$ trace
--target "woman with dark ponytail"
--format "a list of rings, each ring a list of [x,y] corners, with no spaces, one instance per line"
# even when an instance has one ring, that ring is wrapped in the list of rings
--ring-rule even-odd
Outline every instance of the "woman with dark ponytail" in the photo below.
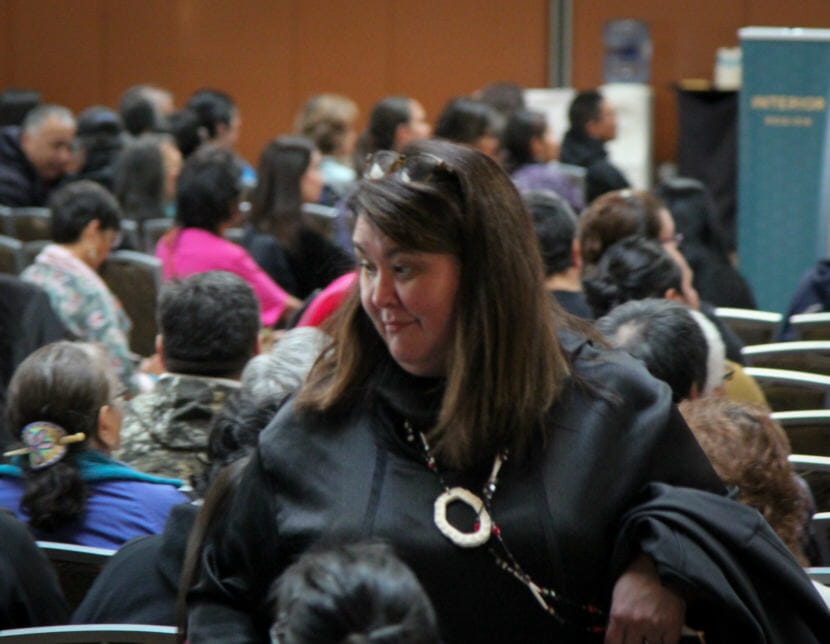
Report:
[[[101,345],[61,341],[45,346],[32,354],[20,365],[9,385],[7,401],[7,427],[12,436],[19,437],[22,446],[6,451],[5,456],[13,459],[11,464],[0,465],[0,505],[14,511],[20,519],[27,522],[37,538],[115,549],[132,536],[160,532],[172,505],[188,501],[178,489],[182,483],[142,474],[111,458],[109,454],[119,446],[122,413],[118,399],[119,383]]]

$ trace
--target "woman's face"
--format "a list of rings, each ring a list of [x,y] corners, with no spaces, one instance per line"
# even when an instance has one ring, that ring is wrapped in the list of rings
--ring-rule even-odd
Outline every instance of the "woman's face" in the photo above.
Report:
[[[550,127],[546,127],[544,134],[541,141],[542,144],[541,149],[541,162],[545,163],[559,159],[560,147],[559,143],[554,136]]]
[[[300,179],[300,186],[301,198],[303,203],[316,203],[319,201],[323,186],[323,179],[320,170],[321,155],[318,150],[313,150],[308,167]]]
[[[456,258],[449,254],[406,250],[397,246],[393,241],[371,226],[363,217],[358,217],[353,240],[360,267],[360,293],[362,306],[387,346],[391,355],[404,370],[416,376],[442,376],[446,373],[447,359],[453,340],[456,302],[459,285],[460,268]]]
[[[679,249],[675,225],[671,213],[664,208],[659,211],[659,216],[661,224],[658,240],[680,268],[682,273],[681,294],[685,303],[694,310],[698,310],[700,304],[699,295],[693,285],[693,271]]]
[[[89,266],[95,269],[99,268],[114,247],[119,247],[121,240],[121,236],[119,232],[111,229],[101,229],[99,220],[93,220],[87,227],[82,234],[82,238],[85,239],[85,251],[83,258]]]
[[[422,105],[413,98],[409,103],[409,112],[410,114],[408,126],[410,134],[409,140],[400,145],[399,149],[403,148],[406,144],[423,139],[427,139],[432,132],[432,129],[427,121],[427,114]]]
[[[487,132],[476,140],[473,146],[474,148],[496,160],[498,160],[499,146],[499,140],[494,134]]]

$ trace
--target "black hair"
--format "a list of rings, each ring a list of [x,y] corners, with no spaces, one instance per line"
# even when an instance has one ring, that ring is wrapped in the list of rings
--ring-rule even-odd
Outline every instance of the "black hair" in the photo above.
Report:
[[[543,139],[548,126],[544,113],[523,109],[518,109],[509,116],[501,137],[501,145],[506,154],[505,167],[511,173],[523,166],[537,161],[532,152],[531,142],[534,138]]]
[[[67,454],[59,461],[42,469],[32,470],[28,458],[22,457],[20,461],[25,476],[25,490],[20,504],[29,516],[29,524],[34,528],[46,531],[53,531],[82,514],[86,506],[89,491],[79,472],[76,456],[78,452],[87,448],[90,438],[97,436],[99,411],[116,397],[118,384],[103,348],[93,344],[59,341],[40,348],[24,360],[14,374],[8,388],[7,407],[8,431],[17,438],[25,426],[33,422],[44,421],[58,425],[68,434],[85,433],[85,441],[67,445]]]
[[[534,226],[547,277],[561,272],[574,265],[573,254],[574,239],[576,235],[577,217],[568,203],[556,194],[547,190],[535,190],[522,193],[523,199],[533,218]]]
[[[286,644],[339,644],[343,643],[408,644],[432,644],[440,641],[435,613],[428,596],[413,573],[395,554],[391,547],[381,543],[355,543],[305,553],[273,583],[269,597],[275,606],[275,622],[271,632],[280,636],[275,640]]]
[[[663,299],[641,299],[623,303],[595,322],[596,327],[611,345],[623,349],[643,362],[650,373],[670,386],[675,404],[690,397],[693,384],[697,386],[698,393],[704,391],[707,374],[707,343],[700,327],[686,307],[679,303]]]
[[[163,354],[166,367],[173,372],[223,377],[237,376],[255,351],[260,324],[259,304],[252,287],[239,276],[225,271],[208,271],[168,282],[163,287],[159,297],[157,318],[164,345]]]
[[[297,253],[296,243],[301,222],[302,208],[301,181],[310,164],[315,148],[314,143],[307,138],[294,136],[281,136],[269,142],[261,154],[257,170],[257,183],[251,198],[251,210],[249,219],[253,227],[261,232],[274,235],[289,254]]]
[[[198,149],[202,142],[202,138],[199,133],[199,117],[192,109],[186,108],[182,108],[169,115],[167,120],[168,129],[170,133],[174,138],[183,158],[189,157],[192,153]]]
[[[164,130],[164,123],[153,101],[149,98],[148,93],[155,91],[162,91],[150,85],[143,84],[131,87],[124,92],[119,103],[119,111],[126,129],[132,136],[137,136],[145,132]]]
[[[216,412],[211,423],[207,445],[207,454],[210,465],[201,478],[194,476],[194,487],[199,496],[204,496],[209,485],[223,468],[242,458],[250,455],[256,447],[260,433],[269,423],[279,407],[281,400],[270,400],[257,399],[245,390],[235,390],[228,395],[222,407]]]
[[[494,134],[497,129],[497,119],[495,111],[485,103],[464,97],[458,97],[449,101],[441,113],[436,124],[434,133],[436,137],[446,139],[450,141],[472,145],[483,136],[490,134]]]
[[[120,115],[109,108],[101,106],[92,106],[80,113],[77,122],[76,138],[84,152],[84,164],[79,173],[79,177],[94,180],[111,190],[113,186],[113,175],[115,163],[125,144],[125,130]]]
[[[659,242],[638,236],[632,236],[621,240],[609,247],[602,256],[591,279],[583,279],[583,288],[588,303],[597,319],[616,306],[630,300],[654,297],[663,297],[666,291],[671,288],[681,291],[682,285],[682,273],[680,268]]]
[[[211,146],[203,148],[192,154],[186,161],[178,178],[176,196],[176,219],[181,226],[203,229],[214,233],[218,232],[219,226],[232,218],[234,204],[241,192],[239,167],[230,151]]]
[[[0,94],[0,126],[15,125],[21,125],[28,112],[40,104],[41,98],[41,94],[33,90],[13,87],[6,87]]]
[[[412,117],[412,99],[404,96],[391,96],[383,99],[376,104],[370,113],[365,152],[370,154],[378,150],[393,150],[397,127],[410,121]]]
[[[215,138],[217,134],[217,124],[229,125],[236,109],[233,99],[226,93],[215,89],[206,88],[197,91],[188,99],[187,107],[195,113],[199,120],[199,126],[205,129],[209,139]]]
[[[600,115],[603,98],[601,94],[595,90],[591,90],[578,93],[569,106],[568,113],[569,123],[572,130],[578,133],[586,134],[586,125],[591,121],[598,119]]]
[[[114,192],[123,209],[124,216],[139,222],[146,219],[164,217],[163,201],[164,197],[165,172],[162,152],[160,148],[162,140],[158,135],[144,134],[130,143],[122,152],[115,167]]]
[[[715,204],[711,193],[701,181],[687,177],[675,177],[659,185],[655,190],[656,196],[660,198],[671,213],[678,233],[683,235],[682,251],[685,256],[690,249],[693,255],[699,255],[705,248],[717,254],[719,259],[728,261],[728,247],[724,232],[718,222]]]
[[[501,81],[492,83],[474,93],[474,97],[492,108],[506,118],[510,116],[513,112],[519,109],[525,108],[524,92],[521,86],[513,82],[507,81]]]
[[[49,206],[51,211],[50,230],[52,240],[59,244],[73,243],[78,241],[84,228],[92,221],[98,220],[101,230],[120,230],[121,213],[117,200],[110,192],[100,185],[90,180],[80,180],[66,185],[55,192],[50,199]]]

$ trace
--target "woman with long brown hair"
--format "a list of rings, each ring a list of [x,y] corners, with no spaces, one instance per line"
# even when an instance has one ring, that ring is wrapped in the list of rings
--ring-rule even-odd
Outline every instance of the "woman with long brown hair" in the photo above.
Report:
[[[374,538],[386,540],[413,570],[434,603],[444,642],[593,641],[604,638],[610,643],[677,642],[686,615],[683,591],[666,587],[637,540],[622,558],[615,555],[621,517],[638,502],[638,492],[653,481],[722,493],[724,488],[671,402],[671,392],[630,358],[595,347],[548,297],[532,223],[513,184],[497,163],[474,149],[429,140],[409,146],[404,155],[375,155],[348,207],[357,218],[353,238],[359,265],[359,283],[328,329],[334,336],[296,397],[286,404],[265,431],[226,515],[219,520],[205,548],[200,579],[190,593],[189,641],[263,641],[268,631],[267,585],[301,553],[317,544]]]

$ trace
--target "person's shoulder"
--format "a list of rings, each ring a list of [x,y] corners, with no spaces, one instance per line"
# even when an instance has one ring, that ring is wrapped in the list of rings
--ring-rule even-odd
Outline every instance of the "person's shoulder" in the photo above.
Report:
[[[14,167],[18,165],[23,157],[23,152],[20,145],[21,129],[17,126],[0,127],[0,166],[5,167]]]
[[[336,421],[326,415],[297,408],[295,396],[291,395],[284,402],[271,421],[261,433],[257,450],[266,470],[292,470],[298,473],[320,457],[324,459],[329,455],[339,452],[345,454],[357,433],[368,432],[368,423],[349,413],[338,415]]]
[[[2,535],[5,550],[10,553],[14,550],[9,546],[16,545],[22,545],[27,548],[29,543],[33,543],[31,535],[26,525],[15,516],[8,508],[0,507],[0,535]]]
[[[605,347],[594,341],[569,331],[564,331],[559,334],[561,343],[569,358],[573,373],[572,380],[580,389],[590,391],[596,399],[604,399],[610,403],[636,407],[644,407],[664,399],[668,386],[651,375],[642,362],[634,358],[624,350]]]

